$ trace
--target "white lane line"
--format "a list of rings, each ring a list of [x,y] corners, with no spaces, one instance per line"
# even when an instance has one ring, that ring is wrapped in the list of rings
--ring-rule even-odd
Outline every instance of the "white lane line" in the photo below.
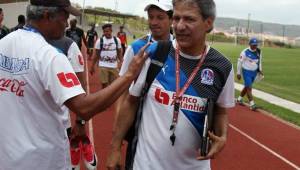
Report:
[[[239,129],[233,125],[231,124],[229,124],[229,128],[230,127],[236,131],[250,140],[261,147],[269,152],[275,156],[291,166],[297,170],[300,170],[300,167],[294,164],[282,156],[277,153],[266,146],[262,144],[250,136],[248,135],[244,132]]]
[[[88,57],[86,53],[85,54],[84,61],[85,69],[86,73],[85,71],[86,83],[86,93],[89,94],[90,94],[90,87],[89,76],[88,63],[87,59]],[[89,136],[91,143],[92,141],[93,147],[94,145],[94,138],[93,129],[92,118],[88,121],[89,129]]]

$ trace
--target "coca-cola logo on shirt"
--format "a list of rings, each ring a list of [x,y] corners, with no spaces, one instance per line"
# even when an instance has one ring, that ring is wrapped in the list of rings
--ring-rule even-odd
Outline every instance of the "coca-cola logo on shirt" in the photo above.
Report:
[[[17,96],[22,97],[24,97],[24,88],[26,84],[24,81],[20,81],[16,79],[12,79],[0,78],[0,96],[1,94],[1,93],[5,92],[9,92],[13,93]]]

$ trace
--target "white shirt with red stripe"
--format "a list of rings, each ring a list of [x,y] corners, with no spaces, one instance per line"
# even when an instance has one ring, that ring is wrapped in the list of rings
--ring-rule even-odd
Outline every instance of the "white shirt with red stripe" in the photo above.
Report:
[[[44,38],[36,31],[19,29],[0,40],[0,119],[0,169],[10,170],[21,169],[65,170],[70,169],[69,147],[69,143],[63,122],[65,115],[61,107],[65,101],[84,92],[71,64],[65,56],[46,42]]]

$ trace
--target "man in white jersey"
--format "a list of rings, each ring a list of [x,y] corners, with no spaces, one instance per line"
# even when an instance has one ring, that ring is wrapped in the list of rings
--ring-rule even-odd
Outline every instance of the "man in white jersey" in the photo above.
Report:
[[[213,0],[174,0],[173,26],[176,39],[172,42],[172,46],[160,71],[156,76],[144,98],[142,112],[141,121],[137,129],[137,138],[134,138],[137,142],[136,150],[132,156],[133,161],[126,169],[143,170],[171,170],[176,169],[181,170],[210,169],[210,163],[209,159],[216,156],[224,147],[227,139],[227,128],[228,124],[227,109],[234,106],[234,74],[232,65],[229,60],[216,50],[205,44],[206,34],[212,30],[215,17],[216,9],[215,4]],[[204,126],[208,108],[208,101],[212,100],[215,104],[213,131],[208,133],[212,143],[207,156],[200,156],[199,150],[202,139],[202,133],[205,128]],[[158,47],[157,43],[153,43],[147,50],[150,58],[146,62],[144,68],[130,90],[131,99],[127,102],[137,100],[132,98],[140,96],[144,87],[146,76],[150,63],[153,63],[158,56],[155,56]],[[129,124],[134,120],[120,121],[120,122],[119,136],[115,135],[113,142],[120,138],[124,137]],[[120,110],[124,110],[121,106]]]
[[[251,111],[252,110],[256,110],[257,108],[256,104],[254,102],[252,92],[252,85],[257,77],[263,77],[262,66],[262,54],[261,49],[258,48],[258,40],[255,38],[251,38],[249,41],[249,47],[243,50],[241,53],[237,63],[237,79],[240,80],[241,78],[241,74],[242,72],[244,83],[244,87],[240,94],[240,95],[237,100],[237,103],[243,105],[243,98],[246,94],[249,101]]]
[[[90,71],[93,75],[97,62],[100,69],[100,79],[103,87],[105,87],[112,83],[118,76],[118,65],[121,65],[123,59],[122,52],[122,48],[120,39],[118,37],[112,36],[112,25],[110,24],[106,24],[102,26],[103,33],[103,37],[100,38],[96,41],[95,46],[95,52],[93,55],[93,60]]]
[[[70,152],[72,168],[76,170],[80,170],[80,161],[83,157],[83,162],[87,169],[92,170],[96,169],[97,165],[97,157],[95,153],[94,148],[86,132],[85,127],[85,121],[78,116],[76,116],[76,120],[73,129],[71,126],[71,121],[69,111],[64,105],[66,110],[68,117],[66,117],[66,124],[67,134],[69,138],[70,142]],[[84,62],[82,54],[79,48],[76,43],[70,38],[65,36],[58,40],[49,40],[48,42],[56,48],[61,51],[66,55],[72,66],[82,86],[86,91],[86,83],[84,73]]]
[[[148,23],[151,33],[135,41],[127,48],[124,56],[124,60],[119,74],[121,76],[128,70],[129,64],[134,56],[144,45],[150,42],[151,43],[161,40],[168,40],[172,41],[173,37],[170,33],[171,23],[172,25],[173,6],[170,0],[162,0],[158,1],[154,0],[149,2],[145,8],[145,11],[147,11],[148,17]],[[120,131],[125,124],[122,122],[127,122],[127,120],[132,120],[131,116],[135,117],[134,114],[129,114],[127,109],[132,109],[133,106],[136,106],[136,102],[138,102],[135,97],[131,102],[131,98],[127,89],[122,95],[119,100],[117,104],[117,111],[114,126],[114,132],[111,152],[107,160],[107,167],[114,170],[116,166],[120,163],[121,147],[124,136],[119,136],[119,134],[124,132]],[[129,124],[126,126],[130,126],[130,122]],[[122,107],[122,110],[119,108]]]
[[[45,170],[71,170],[69,154],[69,143],[65,128],[64,120],[66,116],[62,106],[65,105],[72,111],[85,120],[89,119],[93,116],[102,111],[114,102],[136,77],[147,56],[143,55],[143,51],[136,56],[126,74],[118,79],[110,86],[100,91],[90,95],[86,95],[70,63],[65,55],[46,42],[46,40],[59,39],[64,35],[64,31],[66,27],[69,14],[80,15],[80,12],[75,8],[71,6],[69,0],[31,0],[27,8],[28,25],[24,28],[16,31],[8,35],[0,40],[0,108],[6,108],[0,111],[0,161],[1,169],[10,170],[19,170],[23,169],[30,170],[40,169]]]

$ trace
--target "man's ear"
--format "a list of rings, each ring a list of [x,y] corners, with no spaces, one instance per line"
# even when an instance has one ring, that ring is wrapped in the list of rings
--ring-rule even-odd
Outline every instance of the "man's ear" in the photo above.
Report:
[[[208,33],[212,31],[214,27],[214,18],[212,17],[208,17],[205,21],[206,32]]]

